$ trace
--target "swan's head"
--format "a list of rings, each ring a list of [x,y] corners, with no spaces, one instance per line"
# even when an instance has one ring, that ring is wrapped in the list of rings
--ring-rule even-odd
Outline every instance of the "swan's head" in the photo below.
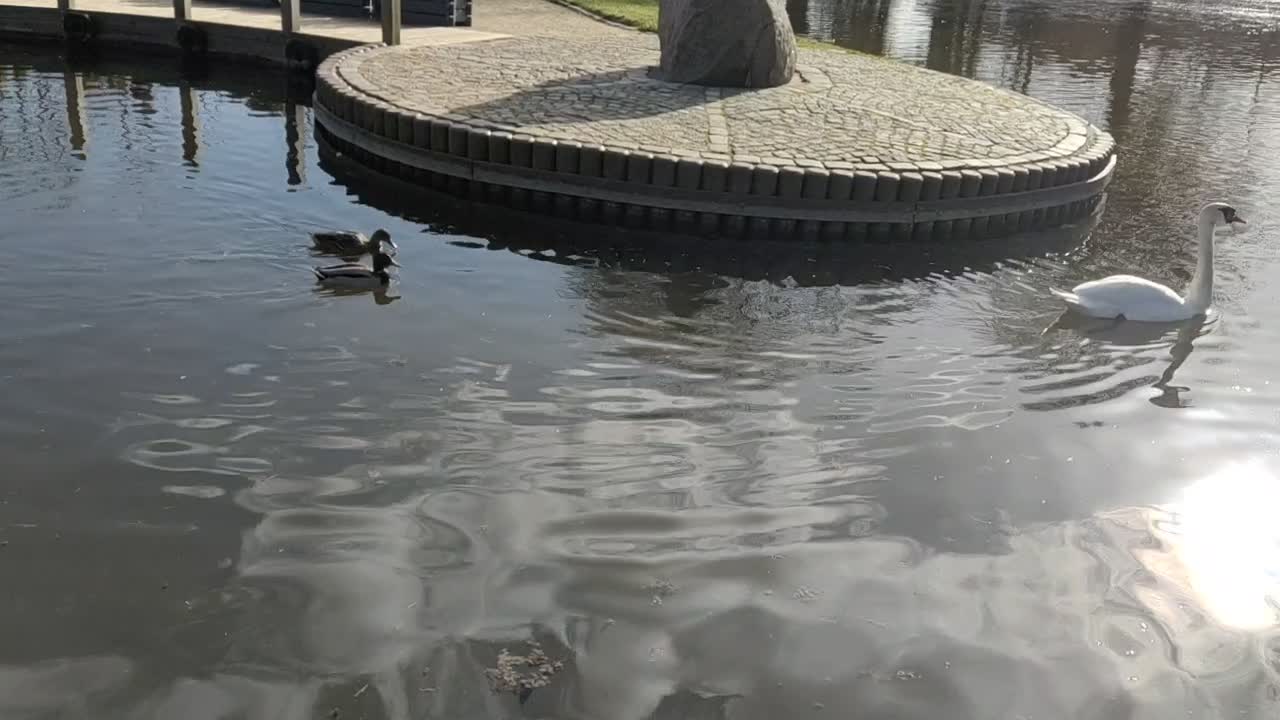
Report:
[[[1201,211],[1201,220],[1207,220],[1215,226],[1223,225],[1238,229],[1247,224],[1245,220],[1238,214],[1234,207],[1221,202],[1207,204]]]

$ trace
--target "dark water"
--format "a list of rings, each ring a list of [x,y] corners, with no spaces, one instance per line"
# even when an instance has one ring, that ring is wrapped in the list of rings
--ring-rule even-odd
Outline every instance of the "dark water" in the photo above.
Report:
[[[573,231],[380,183],[316,148],[304,88],[291,102],[284,78],[239,70],[183,75],[165,59],[89,66],[0,45],[0,490],[0,719],[16,718],[1070,718],[1275,718],[1280,711],[1280,632],[1274,599],[1280,563],[1280,405],[1274,378],[1280,342],[1273,199],[1280,194],[1280,97],[1273,68],[1279,3],[810,2],[808,32],[1016,88],[1075,110],[1117,134],[1122,162],[1099,225],[956,248],[731,247]],[[1045,289],[1123,270],[1182,285],[1195,257],[1190,224],[1198,203],[1226,198],[1251,222],[1249,233],[1222,239],[1212,321],[1144,334],[1121,328],[1041,332],[1059,313]],[[305,231],[330,226],[387,227],[400,241],[401,276],[386,293],[334,296],[313,287]],[[491,691],[486,673],[504,647],[522,654],[530,637],[565,666],[525,703]]]

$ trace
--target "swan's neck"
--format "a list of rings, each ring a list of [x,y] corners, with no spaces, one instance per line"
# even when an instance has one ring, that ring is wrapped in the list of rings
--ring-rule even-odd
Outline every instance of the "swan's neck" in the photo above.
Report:
[[[1214,223],[1212,218],[1202,218],[1198,222],[1198,258],[1196,270],[1189,286],[1186,301],[1187,305],[1198,314],[1207,310],[1211,302],[1213,286]]]

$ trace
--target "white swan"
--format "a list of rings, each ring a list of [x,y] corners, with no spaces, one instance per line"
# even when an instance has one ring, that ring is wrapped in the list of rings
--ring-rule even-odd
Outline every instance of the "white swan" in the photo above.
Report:
[[[1204,314],[1210,306],[1213,282],[1213,248],[1215,227],[1221,224],[1235,228],[1246,223],[1231,206],[1223,203],[1210,203],[1201,210],[1198,221],[1198,261],[1185,298],[1164,285],[1132,275],[1116,275],[1078,285],[1069,292],[1051,288],[1050,292],[1065,301],[1070,310],[1093,317],[1148,322],[1173,322],[1185,320]]]

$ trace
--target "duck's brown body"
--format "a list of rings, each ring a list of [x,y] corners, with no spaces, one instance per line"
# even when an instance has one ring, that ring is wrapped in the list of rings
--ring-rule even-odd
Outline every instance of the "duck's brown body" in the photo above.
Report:
[[[386,231],[379,229],[370,237],[366,237],[363,233],[356,231],[329,231],[313,233],[312,238],[315,249],[322,252],[344,256],[355,256],[378,251],[383,242],[393,249],[398,249]]]

